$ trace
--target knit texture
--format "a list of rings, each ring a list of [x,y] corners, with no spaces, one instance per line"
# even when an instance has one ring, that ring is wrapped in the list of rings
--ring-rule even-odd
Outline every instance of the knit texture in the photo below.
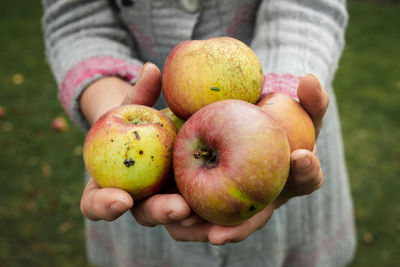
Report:
[[[66,111],[76,123],[86,130],[90,127],[79,109],[79,97],[88,84],[101,77],[115,75],[134,83],[143,62],[152,61],[162,69],[164,61],[170,50],[179,42],[191,39],[204,39],[216,36],[229,36],[242,40],[253,49],[261,61],[265,75],[264,92],[276,91],[288,94],[295,98],[299,79],[309,73],[316,75],[330,95],[330,102],[318,140],[318,154],[324,174],[324,186],[310,195],[294,198],[277,210],[265,227],[251,235],[243,242],[216,247],[206,243],[183,243],[174,241],[162,226],[150,228],[137,225],[129,212],[112,222],[86,220],[87,251],[90,262],[102,266],[314,266],[344,266],[352,259],[355,248],[355,242],[352,203],[344,157],[340,125],[334,94],[331,85],[344,44],[344,32],[347,21],[345,0],[235,0],[231,1],[225,0],[164,0],[109,1],[105,0],[42,0],[45,12],[42,21],[46,47],[46,54],[60,91],[60,99]],[[159,109],[166,105],[162,95],[156,105]],[[201,6],[193,9],[195,2]]]

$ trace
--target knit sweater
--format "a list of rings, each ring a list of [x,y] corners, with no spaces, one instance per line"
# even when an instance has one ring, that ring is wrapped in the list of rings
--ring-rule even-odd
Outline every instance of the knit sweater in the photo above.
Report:
[[[179,42],[191,39],[204,39],[216,36],[230,36],[241,40],[250,46],[261,61],[265,75],[264,91],[280,91],[295,97],[298,84],[302,76],[309,73],[316,75],[330,95],[330,102],[318,140],[318,154],[324,174],[324,186],[312,194],[292,199],[275,211],[267,225],[241,242],[222,246],[194,242],[184,243],[174,241],[162,226],[151,228],[139,226],[128,212],[113,222],[94,222],[85,220],[88,258],[92,263],[103,266],[331,266],[343,266],[353,258],[355,243],[352,203],[344,158],[340,124],[333,90],[331,85],[344,44],[344,32],[347,21],[345,0],[232,0],[113,0],[42,0],[44,11],[42,22],[46,46],[46,54],[59,88],[59,97],[63,106],[74,122],[85,130],[90,128],[79,107],[79,98],[86,86],[103,76],[117,76],[134,84],[143,62],[150,61],[162,68],[169,51]],[[166,106],[165,101],[162,95],[156,105],[158,109]]]

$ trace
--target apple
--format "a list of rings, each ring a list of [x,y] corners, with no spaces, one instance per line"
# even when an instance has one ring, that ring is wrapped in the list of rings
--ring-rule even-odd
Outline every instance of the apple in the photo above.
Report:
[[[261,63],[253,51],[244,43],[236,39],[229,37],[216,37],[206,40],[194,40],[182,42],[173,48],[166,59],[162,75],[162,90],[169,108],[179,117],[183,119],[187,119],[194,113],[209,104],[220,100],[229,99],[239,99],[255,104],[261,95],[264,77]]]
[[[65,132],[68,128],[68,124],[64,117],[57,117],[53,119],[52,124],[52,128],[54,131],[61,132]]]
[[[178,131],[180,130],[185,121],[177,116],[172,112],[170,108],[166,108],[159,110],[166,115],[172,122]]]
[[[277,197],[283,188],[289,175],[290,165],[290,146],[284,129],[271,117],[257,106],[241,100],[232,99],[215,102],[203,108],[194,114],[187,120],[178,133],[174,144],[173,163],[175,180],[179,190],[187,202],[198,215],[213,223],[223,225],[233,225],[238,224],[251,217],[264,208]]]
[[[262,96],[256,104],[271,116],[276,119],[287,132],[287,135],[292,152],[297,149],[306,149],[313,151],[315,143],[315,129],[312,121],[309,115],[299,103],[291,97],[282,93],[270,93]]]
[[[176,135],[176,128],[165,115],[156,109],[140,105],[124,105],[111,110],[99,118],[90,129],[84,141],[83,154],[85,164],[89,173],[98,184],[102,187],[120,188],[130,193],[135,201],[143,199],[159,191],[166,182],[172,171],[172,157],[173,145]]]

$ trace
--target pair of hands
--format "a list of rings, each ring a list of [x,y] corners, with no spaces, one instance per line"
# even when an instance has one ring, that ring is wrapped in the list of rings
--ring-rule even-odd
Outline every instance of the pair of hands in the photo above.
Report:
[[[323,175],[318,158],[315,153],[307,150],[300,149],[292,152],[291,157],[291,171],[288,181],[280,195],[264,209],[241,224],[233,226],[226,226],[216,225],[205,221],[193,212],[181,195],[177,193],[157,194],[137,203],[133,201],[132,197],[125,191],[113,188],[100,188],[95,181],[91,178],[85,188],[81,200],[81,211],[88,218],[92,220],[104,220],[111,221],[116,219],[129,209],[138,224],[151,227],[162,224],[174,240],[181,241],[190,241],[209,242],[216,245],[242,241],[258,229],[262,228],[271,218],[273,211],[293,197],[309,194],[321,187],[323,182]],[[88,120],[92,124],[104,113],[114,107],[124,104],[139,104],[151,106],[155,103],[160,93],[161,85],[161,76],[160,71],[154,64],[146,63],[143,67],[137,82],[133,87],[127,82],[115,77],[106,77],[95,82],[86,89],[81,98],[81,109]],[[329,100],[328,94],[321,86],[318,80],[312,75],[307,75],[300,82],[297,94],[300,102],[310,115],[315,127],[317,137],[321,128],[324,114],[328,106]]]

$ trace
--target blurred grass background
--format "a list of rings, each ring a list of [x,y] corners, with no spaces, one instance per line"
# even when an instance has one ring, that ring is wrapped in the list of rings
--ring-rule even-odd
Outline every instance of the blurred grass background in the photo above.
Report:
[[[56,85],[45,61],[40,21],[41,7],[38,1],[21,1],[1,0],[0,5],[0,106],[6,107],[7,113],[0,121],[0,266],[88,266],[85,255],[83,219],[79,209],[80,196],[83,188],[82,171],[82,145],[85,135],[70,122],[68,131],[61,133],[51,130],[51,120],[58,115],[66,117],[57,99]],[[346,155],[354,199],[358,238],[358,248],[356,256],[351,266],[398,266],[400,259],[400,139],[400,1],[350,1],[349,3],[350,21],[347,33],[347,43],[334,84],[336,89],[346,149]]]

